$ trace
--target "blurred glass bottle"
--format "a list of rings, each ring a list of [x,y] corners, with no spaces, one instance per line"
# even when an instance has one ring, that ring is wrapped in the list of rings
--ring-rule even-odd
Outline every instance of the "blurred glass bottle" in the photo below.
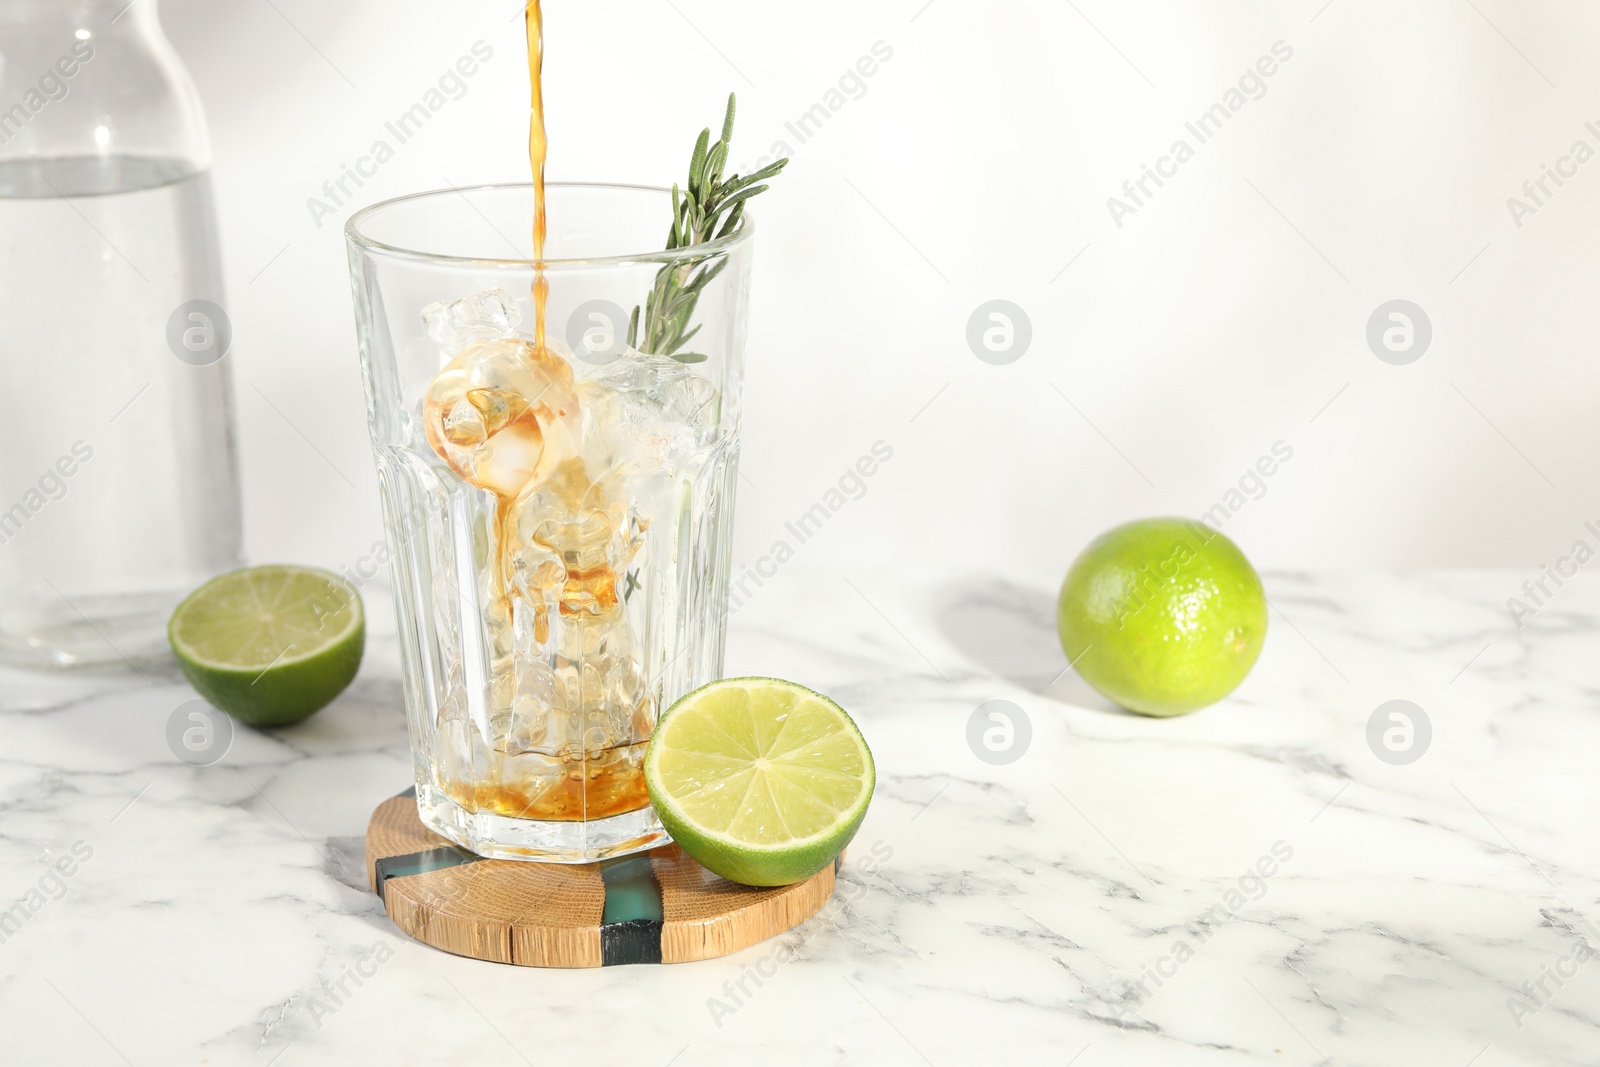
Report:
[[[232,335],[224,306],[205,123],[192,81],[160,28],[155,0],[0,0],[0,661],[21,665],[66,667],[136,663],[166,656],[165,620],[180,596],[206,577],[240,563],[241,528],[227,354]]]

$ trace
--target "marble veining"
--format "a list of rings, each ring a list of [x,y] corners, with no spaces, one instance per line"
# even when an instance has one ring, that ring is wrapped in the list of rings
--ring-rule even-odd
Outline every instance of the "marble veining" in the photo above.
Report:
[[[827,908],[791,933],[719,961],[574,972],[518,969],[451,957],[411,942],[390,926],[362,871],[362,835],[371,808],[411,780],[394,644],[379,591],[369,598],[374,630],[360,678],[335,704],[302,726],[269,734],[241,728],[221,762],[191,768],[167,750],[166,720],[192,693],[173,670],[71,677],[0,673],[0,910],[0,1060],[8,1064],[629,1063],[1221,1065],[1261,1063],[1473,1067],[1600,1062],[1600,864],[1592,828],[1600,797],[1599,583],[1580,574],[1519,628],[1506,609],[1521,574],[1271,574],[1272,629],[1259,667],[1230,701],[1176,721],[1147,720],[1115,710],[1068,672],[1053,633],[1054,583],[1049,576],[808,570],[792,567],[742,606],[731,627],[728,672],[788,676],[832,695],[856,715],[878,759],[879,789]],[[1425,709],[1434,736],[1417,762],[1391,766],[1368,748],[1367,723],[1377,705],[1398,697]],[[968,747],[968,718],[990,700],[1009,700],[1029,719],[1032,741],[1011,763],[987,763]]]

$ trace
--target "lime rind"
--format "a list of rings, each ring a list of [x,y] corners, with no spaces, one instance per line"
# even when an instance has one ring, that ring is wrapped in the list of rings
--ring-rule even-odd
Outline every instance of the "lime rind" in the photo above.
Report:
[[[1057,622],[1063,650],[1081,678],[1103,695],[1135,713],[1163,717],[1185,714],[1227,698],[1244,680],[1259,658],[1268,627],[1268,607],[1259,575],[1238,547],[1222,533],[1191,519],[1146,519],[1123,524],[1097,537],[1076,557],[1062,584],[1057,601]]]

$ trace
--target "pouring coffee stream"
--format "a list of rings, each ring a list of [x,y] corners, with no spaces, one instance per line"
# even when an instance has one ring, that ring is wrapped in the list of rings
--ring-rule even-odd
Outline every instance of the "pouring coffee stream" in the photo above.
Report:
[[[477,340],[455,353],[425,391],[423,421],[429,445],[464,481],[495,496],[491,557],[479,577],[488,639],[489,678],[485,694],[489,735],[473,746],[488,765],[467,767],[443,788],[466,809],[530,819],[591,820],[636,810],[648,803],[639,762],[657,710],[634,651],[636,640],[617,596],[618,577],[638,552],[647,523],[638,515],[616,469],[597,463],[603,436],[593,417],[608,392],[597,383],[576,381],[571,364],[547,343],[545,324],[550,283],[543,263],[547,232],[545,169],[547,145],[542,98],[542,11],[536,0],[525,11],[530,79],[529,159],[533,186],[533,334]]]

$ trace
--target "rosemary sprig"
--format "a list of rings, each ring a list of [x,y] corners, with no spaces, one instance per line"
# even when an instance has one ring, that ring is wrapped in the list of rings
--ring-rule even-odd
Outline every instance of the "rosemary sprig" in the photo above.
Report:
[[[718,239],[738,231],[747,201],[770,187],[761,183],[779,173],[790,160],[783,158],[746,176],[735,174],[723,177],[731,143],[736,107],[735,95],[730,93],[720,139],[710,144],[710,127],[703,130],[695,143],[686,187],[673,186],[673,219],[666,246],[669,251]],[[644,338],[640,343],[641,309],[636,305],[629,322],[628,344],[645,353],[671,357],[686,364],[705,361],[706,355],[681,349],[702,327],[689,325],[701,292],[726,267],[726,257],[715,260],[689,260],[668,265],[659,270],[643,309]]]

